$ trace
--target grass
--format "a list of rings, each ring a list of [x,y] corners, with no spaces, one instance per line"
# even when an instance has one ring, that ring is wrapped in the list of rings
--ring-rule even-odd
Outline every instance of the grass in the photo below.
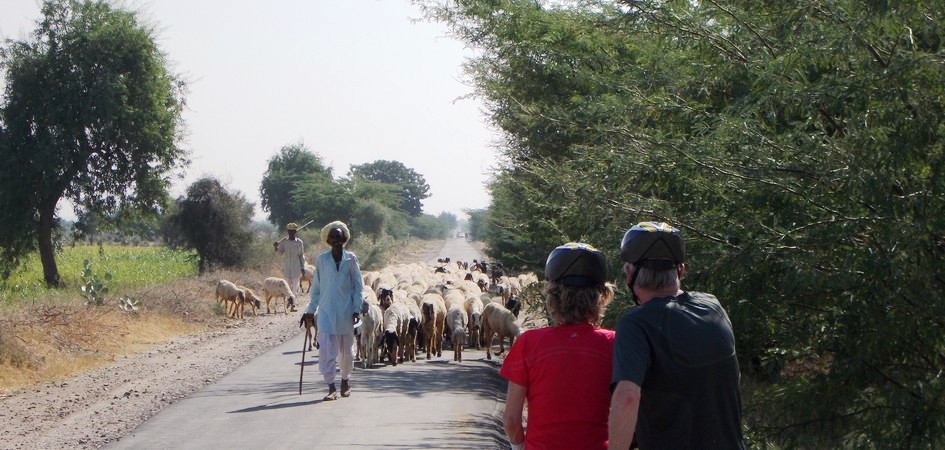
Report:
[[[190,252],[177,251],[159,246],[98,245],[66,247],[55,257],[64,285],[62,289],[50,289],[45,286],[39,255],[31,255],[13,276],[0,285],[0,388],[15,388],[64,377],[105,364],[116,355],[130,353],[181,334],[195,331],[216,313],[207,281],[196,278],[196,265]],[[84,284],[82,273],[87,259],[91,264],[92,274],[97,275],[109,289],[103,295],[103,303],[96,307],[89,306],[79,290]],[[127,296],[140,301],[138,312],[124,311],[118,307],[118,300]],[[105,273],[112,275],[106,280]]]
[[[107,284],[111,293],[133,290],[152,285],[166,283],[181,277],[195,275],[196,269],[193,252],[176,251],[160,246],[137,246],[100,245],[68,247],[64,248],[56,257],[57,266],[66,288],[50,290],[44,284],[42,267],[38,255],[32,255],[23,263],[22,267],[5,282],[0,285],[0,304],[7,305],[46,297],[79,296],[79,287],[84,284],[81,274],[84,268],[84,261],[88,260],[92,265],[92,272],[102,277],[107,272],[111,272],[112,280]]]

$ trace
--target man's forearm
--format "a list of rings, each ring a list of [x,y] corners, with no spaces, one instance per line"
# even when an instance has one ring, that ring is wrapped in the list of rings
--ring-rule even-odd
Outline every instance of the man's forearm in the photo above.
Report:
[[[638,416],[641,391],[639,386],[629,381],[620,381],[612,396],[609,419],[609,448],[622,450],[629,449],[633,439]]]

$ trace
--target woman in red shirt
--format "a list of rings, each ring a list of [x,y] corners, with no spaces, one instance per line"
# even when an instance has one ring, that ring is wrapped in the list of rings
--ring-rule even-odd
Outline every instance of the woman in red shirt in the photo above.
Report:
[[[607,449],[611,373],[614,332],[596,327],[605,307],[614,298],[614,286],[606,281],[607,268],[606,255],[588,244],[569,243],[553,249],[546,261],[545,305],[556,325],[524,332],[515,342],[500,369],[500,375],[508,380],[508,390],[504,415],[504,427],[512,449]],[[527,401],[528,407],[527,434],[523,421],[523,410]]]

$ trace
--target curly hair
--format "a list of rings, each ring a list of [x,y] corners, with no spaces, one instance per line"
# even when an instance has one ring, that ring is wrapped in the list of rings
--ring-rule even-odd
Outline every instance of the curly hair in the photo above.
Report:
[[[543,290],[545,297],[545,306],[554,321],[559,324],[597,323],[603,315],[606,307],[614,298],[614,285],[610,283],[602,283],[594,286],[582,287],[566,286],[557,282],[546,281]]]

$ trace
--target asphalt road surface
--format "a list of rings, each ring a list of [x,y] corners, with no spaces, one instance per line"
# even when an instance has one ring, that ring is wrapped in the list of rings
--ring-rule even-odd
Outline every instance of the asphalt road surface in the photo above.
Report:
[[[303,337],[301,333],[213,384],[166,408],[107,449],[349,449],[488,449],[507,448],[501,422],[506,384],[497,374],[499,364],[485,359],[485,350],[466,349],[462,363],[452,362],[452,351],[443,350],[443,357],[395,365],[379,365],[364,370],[357,361],[351,378],[352,396],[334,401],[323,402],[327,387],[317,370],[317,351],[305,353],[303,391],[299,396],[299,380]],[[463,239],[449,239],[439,256],[469,262],[482,256]]]

